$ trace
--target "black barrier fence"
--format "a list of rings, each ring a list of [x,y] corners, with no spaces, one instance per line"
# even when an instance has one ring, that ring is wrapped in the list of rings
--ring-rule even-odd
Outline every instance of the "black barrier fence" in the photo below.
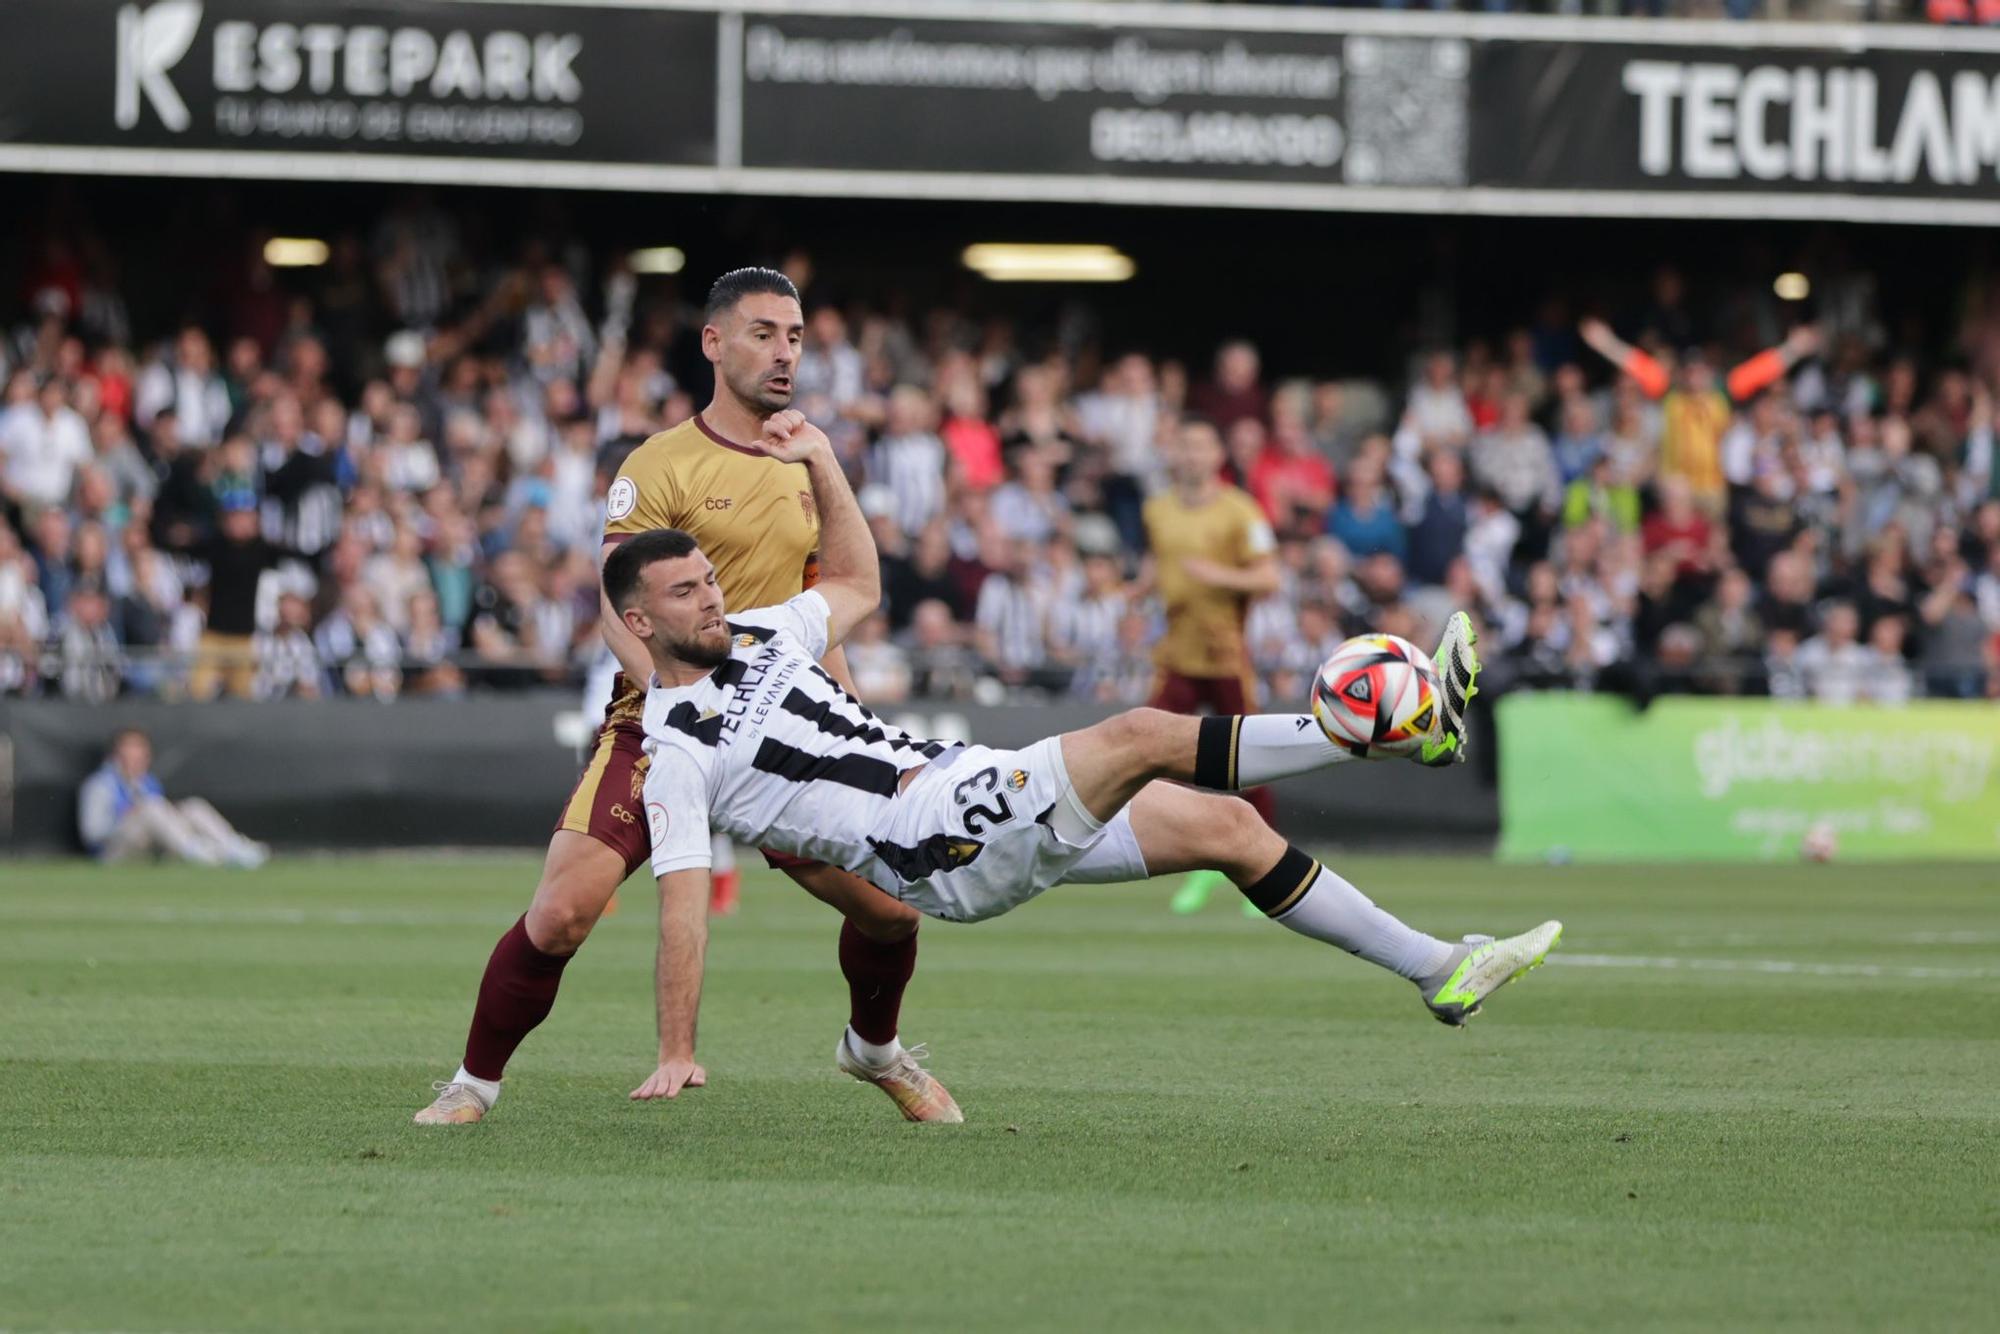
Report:
[[[74,850],[76,787],[101,761],[112,733],[127,726],[144,728],[154,741],[157,773],[171,797],[204,796],[250,835],[283,847],[533,846],[545,842],[575,778],[589,729],[571,693],[540,693],[447,701],[220,702],[192,707],[124,700],[96,708],[57,701],[0,701],[0,741],[12,763],[0,766],[0,825],[13,852]],[[1490,844],[1498,829],[1498,797],[1473,765],[1430,771],[1410,763],[1342,765],[1276,786],[1280,826],[1302,842],[1417,848]],[[1012,748],[1098,720],[1105,711],[1080,704],[1041,706],[942,706],[890,713],[894,720],[919,734]]]
[[[1884,26],[1671,23],[1176,5],[880,0],[843,4],[523,3],[471,0],[11,0],[0,12],[0,169],[451,182],[795,195],[1015,199],[1495,214],[1774,217],[1989,224],[2000,220],[2000,32]]]

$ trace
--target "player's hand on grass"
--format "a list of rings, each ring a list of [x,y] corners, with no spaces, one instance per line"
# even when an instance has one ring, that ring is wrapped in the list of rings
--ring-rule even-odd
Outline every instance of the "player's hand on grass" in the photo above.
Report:
[[[707,1076],[704,1067],[691,1060],[671,1060],[660,1064],[654,1073],[629,1095],[632,1100],[673,1099],[683,1090],[705,1086]]]
[[[774,414],[765,421],[762,434],[755,444],[765,454],[786,463],[802,462],[820,448],[831,448],[830,441],[823,431],[806,420],[802,413],[794,409],[788,409]]]

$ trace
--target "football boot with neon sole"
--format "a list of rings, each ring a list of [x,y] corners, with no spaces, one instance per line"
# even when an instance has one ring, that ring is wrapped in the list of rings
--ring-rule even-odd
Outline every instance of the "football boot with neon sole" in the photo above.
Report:
[[[1424,743],[1416,758],[1427,767],[1442,767],[1466,759],[1465,713],[1471,699],[1478,694],[1477,679],[1481,666],[1475,647],[1478,638],[1469,616],[1463,611],[1455,611],[1448,619],[1442,639],[1433,657],[1443,689],[1436,736]]]
[[[867,1065],[851,1047],[844,1030],[836,1051],[836,1063],[839,1069],[858,1081],[874,1085],[888,1095],[907,1121],[932,1123],[962,1123],[964,1119],[961,1109],[944,1086],[919,1063],[929,1055],[924,1044],[902,1049],[889,1065],[880,1069]]]
[[[1433,1016],[1449,1026],[1460,1027],[1481,1011],[1484,1001],[1499,988],[1540,966],[1562,937],[1562,923],[1551,920],[1517,936],[1500,939],[1484,936],[1468,936],[1455,948],[1443,968],[1431,976],[1416,982]]]
[[[433,1103],[415,1114],[413,1123],[425,1125],[468,1124],[480,1121],[489,1108],[476,1091],[467,1085],[440,1081],[432,1085],[437,1096]]]

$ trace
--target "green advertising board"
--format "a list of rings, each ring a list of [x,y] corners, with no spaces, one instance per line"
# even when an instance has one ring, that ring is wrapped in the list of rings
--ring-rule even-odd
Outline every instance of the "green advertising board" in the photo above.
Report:
[[[1808,840],[1833,842],[1842,860],[2000,860],[2000,707],[1980,702],[1920,701],[1901,707],[1836,706],[1772,701],[1664,697],[1642,711],[1619,697],[1560,693],[1510,695],[1499,704],[1502,858],[1650,861],[1796,859]]]

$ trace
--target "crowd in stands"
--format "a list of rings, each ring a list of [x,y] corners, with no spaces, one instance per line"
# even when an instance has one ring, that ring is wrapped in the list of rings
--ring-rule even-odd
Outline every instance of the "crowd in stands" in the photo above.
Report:
[[[2000,697],[2000,489],[1994,467],[1993,386],[2000,383],[2000,293],[1968,287],[1963,326],[1901,345],[1880,324],[1865,274],[1822,284],[1810,326],[1765,293],[1735,292],[1726,322],[1691,298],[1681,275],[1663,267],[1631,308],[1577,321],[1554,299],[1506,338],[1422,352],[1401,384],[1318,376],[1271,382],[1253,342],[1224,340],[1208,365],[1054,339],[1034,346],[1012,326],[937,309],[910,320],[817,299],[806,257],[785,261],[806,294],[808,329],[796,400],[846,459],[885,560],[885,609],[848,648],[859,687],[874,701],[1035,693],[1131,704],[1148,694],[1161,609],[1127,593],[1144,557],[1141,505],[1163,483],[1160,442],[1187,413],[1214,421],[1227,443],[1230,474],[1265,509],[1278,536],[1283,589],[1249,608],[1248,635],[1268,707],[1302,699],[1311,670],[1344,635],[1376,627],[1427,643],[1451,607],[1468,606],[1485,625],[1495,684],[1899,702],[1914,695]],[[185,328],[134,329],[103,246],[69,231],[43,238],[0,341],[0,694],[260,698],[436,694],[578,681],[599,649],[595,572],[605,488],[632,446],[691,415],[706,390],[695,309],[638,281],[616,257],[547,243],[472,262],[450,212],[413,195],[296,282],[251,259]]]

